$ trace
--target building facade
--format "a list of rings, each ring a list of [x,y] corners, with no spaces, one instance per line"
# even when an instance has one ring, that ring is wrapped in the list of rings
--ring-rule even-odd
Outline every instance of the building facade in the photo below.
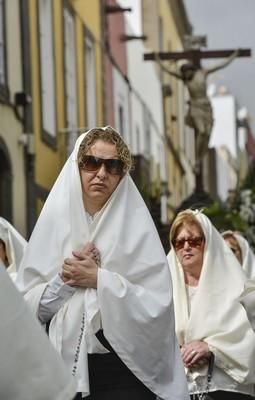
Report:
[[[184,117],[186,110],[186,106],[187,94],[183,84],[158,66],[158,74],[161,84],[161,98],[163,115],[164,137],[166,155],[167,171],[168,214],[168,218],[171,219],[180,203],[187,196],[194,190],[194,175],[193,171],[194,159],[194,133],[187,128],[184,122]],[[183,2],[162,0],[155,2],[151,0],[142,0],[143,10],[142,14],[143,18],[143,30],[148,39],[146,42],[147,52],[161,52],[182,51],[184,48],[184,36],[191,33],[191,28],[187,18]],[[167,68],[174,71],[177,67],[176,63],[168,62],[166,65]]]
[[[163,71],[156,62],[144,61],[144,55],[150,51],[182,51],[184,47],[184,36],[191,31],[182,0],[139,0],[131,2],[132,10],[126,0],[12,0],[12,6],[7,0],[1,0],[0,27],[0,133],[0,213],[16,225],[25,236],[29,237],[47,196],[80,133],[94,126],[111,125],[119,131],[131,148],[135,166],[132,175],[151,211],[155,220],[162,224],[168,224],[182,200],[194,190],[194,135],[184,123],[188,97],[184,84]],[[132,22],[132,12],[140,14],[140,32],[136,31]],[[176,63],[169,63],[168,67],[177,68]]]
[[[27,143],[24,128],[25,108],[30,101],[29,95],[26,97],[24,90],[24,66],[22,62],[22,57],[23,25],[21,17],[22,9],[22,2],[17,0],[11,1],[1,0],[0,3],[0,215],[5,218],[10,222],[26,237],[26,202],[27,198],[26,185],[26,156],[27,152],[26,147]]]
[[[76,0],[19,0],[9,1],[3,0],[0,3],[0,116],[0,149],[1,153],[0,192],[0,213],[14,224],[25,235],[29,237],[42,206],[75,141],[80,133],[93,126],[102,125],[104,121],[104,98],[102,28],[102,1]]]

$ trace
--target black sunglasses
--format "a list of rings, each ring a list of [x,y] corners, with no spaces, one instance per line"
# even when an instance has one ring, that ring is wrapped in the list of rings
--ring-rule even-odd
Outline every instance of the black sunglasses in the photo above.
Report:
[[[184,239],[186,238],[178,239],[177,239],[173,241],[174,248],[177,250],[179,250],[183,248],[185,244],[185,242],[188,242],[188,245],[193,248],[196,247],[200,247],[205,238],[202,237],[194,237],[192,238]]]
[[[124,163],[122,160],[118,159],[105,159],[93,156],[94,155],[84,155],[79,163],[79,167],[84,170],[92,172],[100,169],[102,165],[104,165],[107,172],[113,175],[123,175],[124,171]]]

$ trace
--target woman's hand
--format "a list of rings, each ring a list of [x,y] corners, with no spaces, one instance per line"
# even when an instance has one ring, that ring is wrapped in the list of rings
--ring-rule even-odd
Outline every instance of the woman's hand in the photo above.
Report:
[[[64,259],[64,263],[62,267],[62,271],[61,275],[65,283],[71,286],[76,286],[86,288],[97,288],[97,278],[98,268],[97,264],[92,257],[88,256],[84,256],[83,259],[71,258]]]
[[[65,283],[71,286],[90,287],[97,288],[97,271],[101,264],[101,258],[100,253],[93,243],[89,242],[80,250],[72,251],[74,258],[69,258],[65,259],[60,276]]]
[[[89,242],[80,250],[74,251],[72,253],[77,259],[82,260],[84,257],[89,256],[94,260],[99,267],[100,267],[101,263],[101,258],[99,250],[97,249],[93,243]]]
[[[191,342],[186,344],[181,347],[181,354],[184,365],[187,368],[189,368],[201,365],[207,364],[208,360],[210,356],[210,351],[207,343],[203,341],[193,341]]]

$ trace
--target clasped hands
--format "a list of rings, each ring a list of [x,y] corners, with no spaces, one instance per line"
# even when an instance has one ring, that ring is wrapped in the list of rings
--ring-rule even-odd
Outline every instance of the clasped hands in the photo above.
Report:
[[[98,269],[101,263],[100,253],[93,243],[88,242],[80,251],[72,251],[73,257],[66,258],[62,266],[62,271],[60,272],[60,276],[64,283],[68,285],[86,288],[97,288],[97,279]]]
[[[207,343],[206,342],[197,340],[198,341],[193,341],[182,346],[181,347],[181,354],[184,365],[186,368],[190,368],[194,367],[201,366],[208,363],[208,360],[210,356],[210,351]]]

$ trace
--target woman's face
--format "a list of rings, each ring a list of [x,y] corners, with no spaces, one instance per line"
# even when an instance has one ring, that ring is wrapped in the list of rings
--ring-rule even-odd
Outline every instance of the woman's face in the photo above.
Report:
[[[104,205],[114,191],[118,185],[121,179],[122,175],[113,174],[107,171],[104,162],[98,169],[94,171],[90,171],[81,168],[80,171],[81,180],[83,192],[83,197],[85,208],[88,212],[92,214],[100,210]],[[109,143],[102,140],[98,140],[94,142],[87,153],[87,155],[95,156],[96,157],[107,160],[108,159],[118,159],[118,156],[115,144]]]
[[[230,248],[238,260],[241,265],[242,265],[242,256],[240,247],[237,241],[234,237],[228,236],[230,237],[225,237],[224,239],[229,248]]]
[[[184,225],[177,230],[177,233],[174,241],[173,242],[177,257],[179,261],[184,269],[197,268],[202,268],[203,262],[203,257],[205,241],[202,233],[199,227],[195,224],[190,224],[188,225]]]

